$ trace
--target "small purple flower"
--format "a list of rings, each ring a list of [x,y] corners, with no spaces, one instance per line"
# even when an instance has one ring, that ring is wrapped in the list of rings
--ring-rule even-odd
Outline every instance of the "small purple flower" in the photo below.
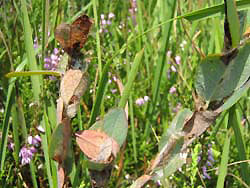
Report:
[[[176,64],[180,65],[179,64],[181,63],[181,57],[180,56],[176,56],[175,58]]]
[[[212,163],[209,161],[206,162],[207,166],[212,167]]]
[[[142,98],[138,98],[135,103],[139,106],[142,106],[144,103],[144,99]]]
[[[197,162],[198,164],[201,160],[201,156],[199,155],[198,155]]]
[[[112,12],[108,14],[108,18],[111,19],[115,17],[114,12],[113,14]]]
[[[36,49],[38,48],[38,41],[37,37],[35,37],[33,46],[35,50]]]
[[[107,25],[111,25],[113,23],[109,20],[107,20]]]
[[[113,94],[117,92],[117,89],[112,89],[111,92]]]
[[[56,56],[59,52],[58,48],[54,48],[53,52]]]
[[[29,164],[32,158],[34,153],[31,151],[33,150],[31,150],[25,146],[23,147],[22,147],[19,153],[19,157],[21,157],[21,163],[22,165]]]
[[[45,57],[47,58],[44,58],[44,62],[49,63],[51,62],[51,59],[49,57]]]
[[[172,72],[177,72],[176,68],[174,68],[176,67],[172,65],[171,67],[170,67]]]
[[[12,142],[11,141],[8,145],[8,149],[11,151],[15,150],[14,149],[14,143]]]
[[[105,15],[103,14],[100,15],[100,16],[102,20],[105,19]]]
[[[210,179],[212,178],[208,175],[206,166],[204,166],[203,165],[202,170],[204,177],[204,179],[208,178],[206,179]]]
[[[173,86],[172,86],[169,91],[170,94],[172,94],[176,92],[176,88]]]
[[[28,138],[28,142],[31,146],[32,145],[38,146],[40,144],[41,140],[40,136],[38,135],[34,136],[36,137],[29,136]]]
[[[105,26],[107,24],[106,20],[102,20],[101,23],[101,24]]]
[[[180,110],[182,105],[180,104],[182,103],[177,103],[176,107],[174,107],[172,111],[175,113],[176,113]]]
[[[168,52],[167,50],[167,57],[169,57],[170,58],[172,53],[173,52],[169,50]]]
[[[50,69],[50,64],[46,63],[44,65],[45,70],[46,69]]]

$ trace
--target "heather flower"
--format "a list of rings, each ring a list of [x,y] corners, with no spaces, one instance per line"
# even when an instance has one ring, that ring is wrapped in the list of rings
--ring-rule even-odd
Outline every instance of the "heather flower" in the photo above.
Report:
[[[176,92],[176,88],[173,86],[172,86],[169,91],[170,94],[172,94]]]
[[[50,54],[50,56],[44,58],[44,63],[45,61],[44,67],[45,69],[50,70],[56,70],[58,65],[61,58],[60,51],[56,48],[54,49],[52,54]]]
[[[204,179],[211,179],[211,178],[207,173],[207,167],[212,167],[213,165],[214,160],[211,147],[213,146],[210,144],[208,144],[208,148],[209,148],[207,152],[207,156],[205,163],[202,167],[202,170]],[[198,157],[198,159],[200,159],[198,162],[202,162],[201,161],[202,156],[204,159],[206,156],[204,156],[204,153],[200,153]]]
[[[29,164],[32,158],[35,151],[36,150],[28,148],[25,146],[23,147],[22,147],[19,153],[19,157],[21,157],[21,163],[22,165]]]

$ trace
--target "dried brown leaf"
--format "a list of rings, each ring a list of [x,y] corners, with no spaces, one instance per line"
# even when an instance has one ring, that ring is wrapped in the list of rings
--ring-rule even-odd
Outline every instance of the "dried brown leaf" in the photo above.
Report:
[[[60,94],[62,98],[65,105],[66,106],[67,106],[73,103],[79,103],[80,99],[85,91],[86,91],[88,82],[86,73],[84,73],[79,70],[75,70],[69,69],[65,74],[61,82],[60,89]]]
[[[112,162],[113,158],[114,155],[114,158],[119,150],[119,146],[117,142],[112,138],[107,135],[106,133],[94,130],[86,130],[84,131],[80,131],[75,134],[77,143],[78,144],[80,148],[89,159],[98,163],[108,163]]]
[[[140,188],[144,186],[152,177],[148,175],[145,174],[143,175],[136,180],[131,187],[132,188]]]
[[[78,50],[83,47],[87,39],[88,34],[92,24],[92,20],[86,15],[82,15],[71,24],[72,25],[63,23],[61,24],[56,28],[55,35],[56,40],[58,40],[60,44],[66,52],[70,55],[72,55],[73,52]]]

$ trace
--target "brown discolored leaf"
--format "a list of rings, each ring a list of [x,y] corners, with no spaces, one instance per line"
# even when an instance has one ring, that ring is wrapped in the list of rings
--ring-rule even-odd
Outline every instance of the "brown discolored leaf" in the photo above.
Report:
[[[243,36],[246,38],[250,38],[250,27],[248,27],[244,33]]]
[[[49,148],[50,157],[52,158],[60,164],[63,164],[67,156],[68,151],[69,151],[71,135],[71,130],[70,119],[68,118],[64,118],[60,124],[58,125],[53,133]]]
[[[195,111],[189,120],[188,119],[184,125],[183,130],[185,136],[184,137],[184,143],[183,148],[182,150],[186,149],[188,145],[192,143],[194,139],[195,139],[201,135],[216,119],[219,114],[218,112],[214,111]]]
[[[136,180],[132,185],[130,188],[140,188],[144,186],[149,180],[151,180],[152,177],[148,175],[145,174],[143,175]]]
[[[78,108],[79,102],[80,104],[80,99],[86,90],[87,88],[88,82],[87,77],[87,73],[84,73],[79,70],[75,70],[69,69],[65,74],[61,82],[60,89],[60,95],[63,101],[66,111],[68,117],[73,118],[76,113]]]
[[[106,133],[94,130],[87,130],[83,131],[80,131],[75,134],[76,136],[76,141],[80,148],[89,159],[96,162],[101,163],[110,163],[119,151],[119,145],[113,138],[109,137]]]
[[[63,101],[61,97],[59,97],[57,101],[57,124],[60,124],[62,122],[63,118]]]
[[[60,165],[59,164],[57,171],[58,177],[57,175],[58,188],[63,188],[64,185],[65,175],[63,167]]]
[[[55,35],[56,40],[58,40],[60,44],[66,52],[70,55],[71,55],[75,52],[73,51],[77,51],[81,48],[82,48],[85,43],[86,42],[89,31],[93,22],[92,21],[87,15],[82,15],[71,24],[62,23],[56,28]]]

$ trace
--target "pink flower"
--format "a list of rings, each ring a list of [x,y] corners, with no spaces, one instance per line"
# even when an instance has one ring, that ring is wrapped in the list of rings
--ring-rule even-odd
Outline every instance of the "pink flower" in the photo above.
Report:
[[[114,12],[113,14],[112,12],[108,14],[108,18],[111,19],[115,17]]]
[[[171,57],[172,51],[168,50],[170,51],[167,51],[167,57]]]
[[[144,99],[142,98],[138,98],[135,103],[139,106],[142,106],[144,103]]]
[[[38,135],[34,136],[36,137],[29,136],[28,138],[28,142],[31,146],[32,145],[38,146],[40,144],[41,140],[40,136]]]
[[[12,142],[11,141],[8,145],[8,149],[11,151],[15,150],[14,149],[14,143]]]
[[[176,67],[172,65],[171,67],[170,67],[172,72],[177,72],[176,68],[174,68]]]
[[[181,57],[180,56],[176,56],[175,58],[176,64],[180,65],[179,64],[181,63]]]
[[[30,150],[32,149],[26,147],[25,145],[24,147],[22,147],[19,153],[19,157],[21,157],[21,163],[22,165],[29,164],[33,156],[34,152],[34,150]]]
[[[172,94],[176,92],[176,88],[173,86],[172,86],[169,91],[171,95]]]

